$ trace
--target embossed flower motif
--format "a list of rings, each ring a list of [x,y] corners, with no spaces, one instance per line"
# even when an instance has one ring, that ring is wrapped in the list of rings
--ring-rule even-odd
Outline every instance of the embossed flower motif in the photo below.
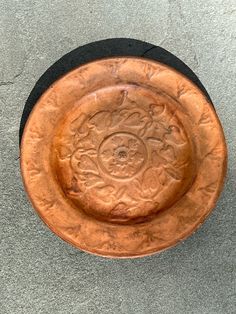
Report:
[[[125,178],[135,174],[143,162],[144,158],[142,154],[139,150],[139,141],[134,138],[128,140],[118,136],[115,136],[111,142],[111,147],[105,150],[101,153],[101,157],[106,166],[110,173],[112,175]]]

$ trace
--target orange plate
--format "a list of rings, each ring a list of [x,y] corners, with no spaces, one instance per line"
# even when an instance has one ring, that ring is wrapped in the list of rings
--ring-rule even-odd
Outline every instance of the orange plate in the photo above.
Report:
[[[164,65],[147,59],[122,57],[99,60],[82,66],[72,71],[54,83],[42,96],[35,106],[27,122],[24,132],[21,147],[21,168],[25,186],[34,207],[43,220],[58,236],[84,251],[108,257],[135,257],[149,255],[171,247],[191,234],[202,223],[212,210],[221,191],[226,170],[227,153],[223,131],[217,116],[212,106],[199,89],[183,75]]]

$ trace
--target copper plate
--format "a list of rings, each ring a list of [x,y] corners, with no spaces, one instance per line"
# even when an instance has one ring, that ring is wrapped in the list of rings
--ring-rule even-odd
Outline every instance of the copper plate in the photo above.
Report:
[[[26,189],[34,207],[44,221],[58,236],[82,250],[107,257],[134,257],[148,255],[171,247],[191,234],[205,219],[214,207],[222,187],[226,169],[226,147],[222,128],[213,107],[196,86],[181,74],[162,64],[142,58],[124,58],[105,59],[90,63],[73,70],[53,84],[42,96],[32,111],[24,131],[21,148],[21,167]]]

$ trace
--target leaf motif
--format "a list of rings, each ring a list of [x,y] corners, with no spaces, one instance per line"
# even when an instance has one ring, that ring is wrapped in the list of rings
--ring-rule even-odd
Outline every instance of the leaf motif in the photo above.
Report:
[[[156,72],[157,72],[156,70],[152,65],[148,64],[144,64],[144,69],[143,69],[145,74],[148,80],[149,78],[149,81]]]
[[[33,138],[34,143],[36,141],[40,141],[42,140],[44,136],[44,132],[38,127],[34,125],[29,129],[30,137]]]
[[[128,95],[128,91],[127,90],[123,90],[122,92],[121,90],[121,98],[119,106],[122,107],[125,102]]]
[[[166,133],[166,129],[165,125],[161,125],[163,124],[159,121],[154,121],[153,125],[155,126],[151,129],[151,137],[160,138],[158,139],[163,139],[164,134]]]
[[[87,121],[84,121],[83,123],[77,131],[80,135],[84,137],[88,135],[90,130],[89,130],[88,126]]]
[[[87,116],[83,113],[81,114],[80,114],[78,118],[72,121],[71,126],[70,124],[70,128],[72,132],[76,132],[83,124],[86,120]]]
[[[152,154],[152,165],[155,166],[159,166],[160,162],[159,158],[158,157],[158,153],[155,151],[153,151]]]
[[[151,167],[144,172],[142,183],[142,189],[145,191],[147,191],[151,189],[154,190],[156,190],[158,186],[158,183],[156,175],[155,168]]]
[[[71,236],[76,239],[77,239],[79,234],[81,230],[81,225],[75,225],[77,226],[68,227],[64,227],[63,229],[65,232],[66,233],[70,236]]]
[[[157,151],[153,151],[152,154],[152,166],[156,168],[158,168],[163,165],[166,164],[166,160],[165,160],[159,155]]]
[[[180,172],[179,172],[175,169],[169,167],[165,167],[165,170],[168,175],[172,178],[177,181],[180,181],[181,180],[181,176]]]
[[[157,115],[157,116],[161,115],[164,111],[165,109],[165,105],[155,104],[150,104],[149,109],[150,107],[150,113],[151,111],[152,115]]]
[[[37,197],[37,201],[39,202],[41,207],[44,208],[45,212],[49,213],[54,211],[56,209],[56,205],[57,201],[55,200],[48,199],[44,196],[46,195],[42,195],[39,197]]]
[[[36,176],[40,174],[41,172],[41,170],[36,163],[31,160],[28,162],[27,163],[27,168],[30,173],[31,176]],[[32,177],[31,178],[32,180]]]
[[[95,127],[97,130],[102,131],[111,125],[112,120],[111,117],[111,113],[108,111],[101,111],[97,113],[89,119],[89,124]]]
[[[67,190],[68,193],[72,196],[78,196],[78,193],[79,195],[81,191],[78,185],[78,184],[77,180],[75,176],[74,175],[71,181],[71,185]]]
[[[89,135],[84,137],[78,141],[79,148],[81,148],[85,150],[86,151],[91,149],[95,149],[97,144],[97,140],[96,135],[95,137],[93,133],[89,134]]]
[[[133,183],[134,183],[132,187],[134,192],[134,193],[138,194],[138,195],[142,193],[142,185],[140,181],[136,178],[137,179],[134,179]]]
[[[141,121],[141,114],[139,112],[135,112],[131,114],[124,120],[123,124],[124,122],[124,125],[131,126],[132,128],[132,126],[136,127],[139,126],[139,125]]]
[[[71,181],[71,189],[75,192],[79,192],[80,190],[78,186],[78,184],[77,180],[75,176],[74,175]]]
[[[111,73],[115,78],[119,78],[119,73],[120,67],[126,62],[123,60],[117,60],[119,61],[113,60],[110,64],[106,64],[106,70],[108,67]]]
[[[100,176],[92,173],[88,173],[86,174],[82,177],[82,175],[80,178],[82,182],[82,180],[86,182],[84,182],[85,186],[90,187],[101,184],[105,183],[104,182]]]
[[[70,158],[70,157],[72,154],[73,153],[71,148],[68,146],[61,146],[59,153],[59,155],[60,159],[64,160],[65,159]]]
[[[49,92],[49,94],[47,98],[48,99],[44,101],[44,106],[47,110],[48,113],[53,113],[57,110],[58,106],[58,95],[55,90],[51,90],[51,92]]]
[[[117,217],[123,216],[127,216],[127,212],[128,208],[126,204],[122,202],[119,203],[111,210],[110,214],[113,216],[119,216]]]
[[[123,116],[121,112],[122,111],[116,110],[112,113],[111,124],[110,128],[111,126],[112,128],[117,126],[124,118],[124,114]]]
[[[125,186],[122,187],[118,190],[116,194],[118,198],[122,198],[126,192],[127,191],[127,187]]]
[[[167,160],[168,161],[172,162],[173,161],[176,159],[175,153],[173,147],[169,145],[165,146],[167,147],[161,149],[159,152],[161,157]]]
[[[164,137],[167,142],[169,141],[177,145],[181,145],[185,144],[186,140],[185,140],[181,131],[180,128],[174,125],[170,125],[167,133],[165,133]]]
[[[84,154],[88,155],[92,157],[97,157],[97,150],[93,148],[87,148],[79,147],[77,151],[78,151],[78,153],[82,154],[80,155]]]
[[[167,185],[168,179],[166,173],[163,169],[163,167],[160,171],[160,173],[158,175],[158,179],[159,183],[163,186]]]
[[[208,185],[205,189],[208,193],[213,193],[214,192],[216,188],[216,184],[212,184]]]
[[[203,204],[207,204],[208,203],[210,199],[212,194],[216,191],[217,185],[217,181],[214,182],[209,183],[205,183],[207,184],[201,186],[197,188],[197,190],[200,194],[201,200],[205,203]]]
[[[209,157],[214,160],[217,160],[221,158],[223,150],[221,146],[215,146],[214,148],[210,149],[210,151],[206,154],[204,158]]]
[[[163,142],[161,138],[155,137],[149,137],[145,140],[147,140],[149,144],[157,147],[161,147],[163,146]]]
[[[145,136],[146,132],[148,132],[151,127],[153,123],[153,121],[148,121],[144,126],[143,128],[138,131],[138,135],[142,137]]]
[[[209,112],[204,111],[201,116],[199,122],[199,124],[203,124],[204,125],[210,123],[212,123],[212,120],[209,114],[207,113]]]
[[[113,193],[115,189],[112,185],[105,185],[107,186],[97,187],[96,189],[99,195],[100,194],[102,196],[108,197],[109,198],[111,193]]]
[[[152,154],[152,164],[154,168],[155,166],[155,169],[159,168],[161,165],[161,167],[167,164],[168,163],[166,159],[162,158],[160,154],[156,151],[153,151]]]
[[[201,187],[197,190],[202,191],[204,192],[205,191],[209,193],[213,193],[215,191],[217,184],[216,182],[213,182],[209,184]]]
[[[79,164],[80,169],[85,170],[88,172],[93,172],[98,173],[97,165],[96,164],[90,157],[86,156],[82,156],[80,159]]]
[[[190,92],[189,86],[188,88],[182,81],[178,84],[177,95],[177,97],[180,97],[185,94],[189,92]]]
[[[126,100],[126,104],[128,109],[127,111],[133,110],[137,109],[138,104],[137,103],[134,99],[133,101],[127,94]]]
[[[186,159],[185,159],[181,161],[182,160],[177,161],[172,164],[176,169],[181,169],[186,168],[189,164],[189,158],[188,158]]]

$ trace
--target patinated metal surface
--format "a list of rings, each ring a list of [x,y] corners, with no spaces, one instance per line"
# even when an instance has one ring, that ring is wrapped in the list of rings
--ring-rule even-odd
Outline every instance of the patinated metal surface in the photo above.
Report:
[[[203,222],[214,206],[221,190],[226,169],[226,147],[223,133],[220,123],[212,106],[196,86],[181,74],[162,64],[141,58],[111,58],[90,63],[76,69],[57,81],[39,100],[30,116],[24,132],[21,149],[21,165],[25,186],[34,207],[47,225],[60,237],[79,248],[92,253],[112,257],[134,257],[148,255],[170,247],[188,236]]]

